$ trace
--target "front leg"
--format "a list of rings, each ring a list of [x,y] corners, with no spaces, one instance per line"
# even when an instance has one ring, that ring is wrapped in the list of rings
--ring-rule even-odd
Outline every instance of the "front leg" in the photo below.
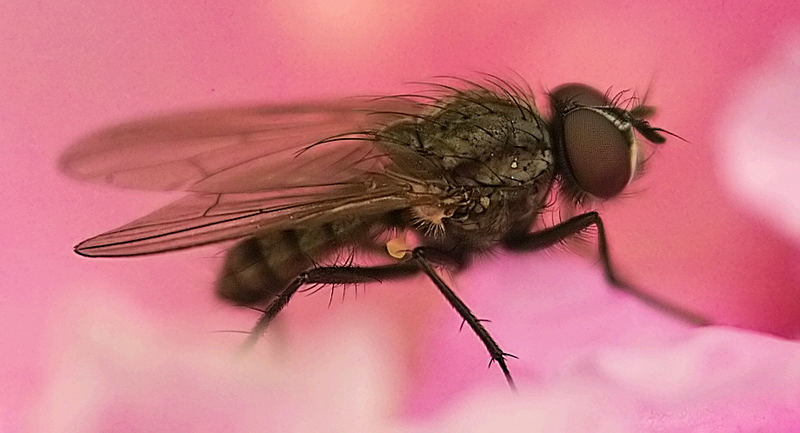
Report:
[[[710,325],[710,321],[704,317],[663,300],[646,292],[619,278],[611,263],[606,235],[601,217],[597,212],[589,212],[573,217],[554,226],[543,230],[509,238],[504,241],[505,246],[511,250],[522,251],[531,251],[546,248],[554,245],[569,237],[577,234],[593,225],[597,228],[598,246],[599,254],[606,279],[611,285],[632,295],[649,305],[691,323],[698,325]]]

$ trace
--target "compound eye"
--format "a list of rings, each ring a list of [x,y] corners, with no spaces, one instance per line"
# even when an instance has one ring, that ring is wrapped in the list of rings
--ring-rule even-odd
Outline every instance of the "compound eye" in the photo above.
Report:
[[[609,198],[619,194],[631,180],[633,172],[632,149],[628,140],[613,122],[600,113],[584,109],[577,109],[567,114],[563,119],[563,139],[565,155],[573,176],[580,188],[592,195],[601,198]]]
[[[630,181],[634,172],[635,162],[635,142],[631,133],[625,134],[615,123],[616,116],[613,111],[602,109],[610,104],[606,97],[597,90],[582,84],[568,84],[559,87],[550,95],[560,128],[562,151],[573,179],[579,188],[596,197],[605,199],[619,194]],[[619,120],[618,125],[624,124]]]

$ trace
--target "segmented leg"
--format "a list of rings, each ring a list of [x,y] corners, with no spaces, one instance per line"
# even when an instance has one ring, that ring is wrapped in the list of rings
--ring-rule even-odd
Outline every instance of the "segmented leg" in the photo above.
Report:
[[[414,249],[412,256],[412,260],[417,262],[422,270],[434,283],[451,305],[479,338],[483,342],[491,357],[490,366],[493,361],[499,365],[510,387],[514,390],[516,390],[515,384],[505,361],[506,356],[516,358],[515,356],[504,352],[483,326],[481,322],[442,279],[435,271],[424,255],[426,250],[423,248]]]
[[[422,271],[428,276],[453,307],[476,334],[487,349],[491,357],[491,362],[497,362],[510,386],[515,390],[515,386],[505,360],[506,356],[514,356],[504,352],[483,326],[481,322],[447,285],[435,271],[430,260],[426,256],[428,252],[432,256],[445,256],[447,254],[423,247],[413,250],[409,260],[393,264],[369,267],[341,266],[318,267],[298,275],[269,306],[253,328],[245,343],[244,348],[252,346],[273,319],[285,306],[301,286],[308,284],[347,284],[396,279],[412,275]]]
[[[599,254],[607,281],[613,286],[634,296],[651,306],[688,322],[698,325],[710,325],[710,321],[704,317],[647,293],[618,277],[612,265],[608,249],[608,244],[602,220],[597,212],[589,212],[576,216],[547,229],[507,239],[504,243],[509,249],[521,251],[530,251],[545,248],[553,245],[594,225],[597,229],[598,245]]]
[[[409,261],[386,265],[370,267],[342,266],[331,266],[314,268],[302,273],[296,277],[266,309],[253,328],[243,346],[244,350],[251,347],[258,339],[277,314],[283,309],[300,287],[307,284],[351,284],[394,279],[416,274],[419,270],[417,265]]]

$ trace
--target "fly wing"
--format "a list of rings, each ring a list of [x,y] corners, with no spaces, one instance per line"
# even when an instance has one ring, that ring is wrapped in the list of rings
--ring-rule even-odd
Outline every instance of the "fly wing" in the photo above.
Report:
[[[351,98],[340,101],[289,105],[258,106],[200,111],[152,118],[108,128],[79,141],[64,153],[59,162],[61,170],[74,178],[105,183],[121,187],[156,190],[184,190],[202,193],[247,193],[349,181],[362,172],[380,170],[381,162],[372,143],[356,136],[367,135],[399,118],[415,115],[425,109],[425,105],[409,98],[389,97],[385,98]],[[307,152],[298,152],[328,137],[333,139],[321,146],[315,146]]]
[[[359,183],[355,182],[346,185],[306,187],[255,193],[193,193],[163,208],[119,228],[86,240],[75,247],[76,252],[82,255],[94,257],[113,257],[151,254],[181,249],[238,238],[263,232],[301,227],[311,224],[319,224],[356,215],[363,218],[380,215],[386,212],[419,204],[433,204],[437,197],[410,193],[406,186],[399,184],[376,185],[372,180]]]
[[[76,246],[76,252],[88,256],[125,256],[158,253],[244,237],[262,232],[292,228],[352,216],[367,217],[419,204],[434,204],[436,197],[412,193],[408,184],[384,173],[389,160],[375,143],[376,131],[397,119],[416,115],[427,106],[406,97],[380,98],[353,98],[338,102],[267,106],[209,110],[148,119],[105,129],[76,143],[60,158],[60,168],[72,177],[124,187],[160,190],[188,190],[188,196],[131,223],[89,239]]]

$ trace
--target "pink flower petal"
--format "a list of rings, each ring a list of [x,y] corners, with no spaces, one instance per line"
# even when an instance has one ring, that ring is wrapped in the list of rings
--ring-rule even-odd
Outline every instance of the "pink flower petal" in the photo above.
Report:
[[[540,385],[522,388],[518,395],[498,390],[477,390],[469,397],[451,406],[444,414],[417,426],[416,432],[480,432],[493,431],[516,432],[545,431],[549,433],[610,432],[614,433],[753,432],[773,433],[800,431],[800,344],[743,331],[721,328],[705,328],[693,331],[685,336],[599,350],[586,355],[572,363],[558,376]]]
[[[768,48],[768,58],[754,71],[749,74],[749,79],[734,89],[735,96],[729,103],[727,115],[717,132],[725,146],[718,155],[722,162],[722,173],[729,189],[746,209],[757,212],[775,228],[800,241],[800,195],[797,190],[800,180],[800,148],[797,125],[800,114],[800,34],[791,34]]]
[[[123,305],[111,305],[104,299],[70,307],[71,313],[62,317],[64,325],[59,340],[65,342],[55,359],[51,378],[36,418],[37,430],[45,432],[79,431],[84,432],[243,432],[266,431],[297,432],[376,431],[391,412],[396,394],[387,371],[395,371],[391,347],[380,348],[386,329],[364,320],[353,320],[323,331],[309,331],[304,338],[294,340],[289,350],[279,338],[272,338],[265,353],[263,345],[245,356],[237,357],[236,352],[213,342],[216,337],[209,335],[190,335],[184,331],[159,327],[157,320],[142,321],[142,314]]]

